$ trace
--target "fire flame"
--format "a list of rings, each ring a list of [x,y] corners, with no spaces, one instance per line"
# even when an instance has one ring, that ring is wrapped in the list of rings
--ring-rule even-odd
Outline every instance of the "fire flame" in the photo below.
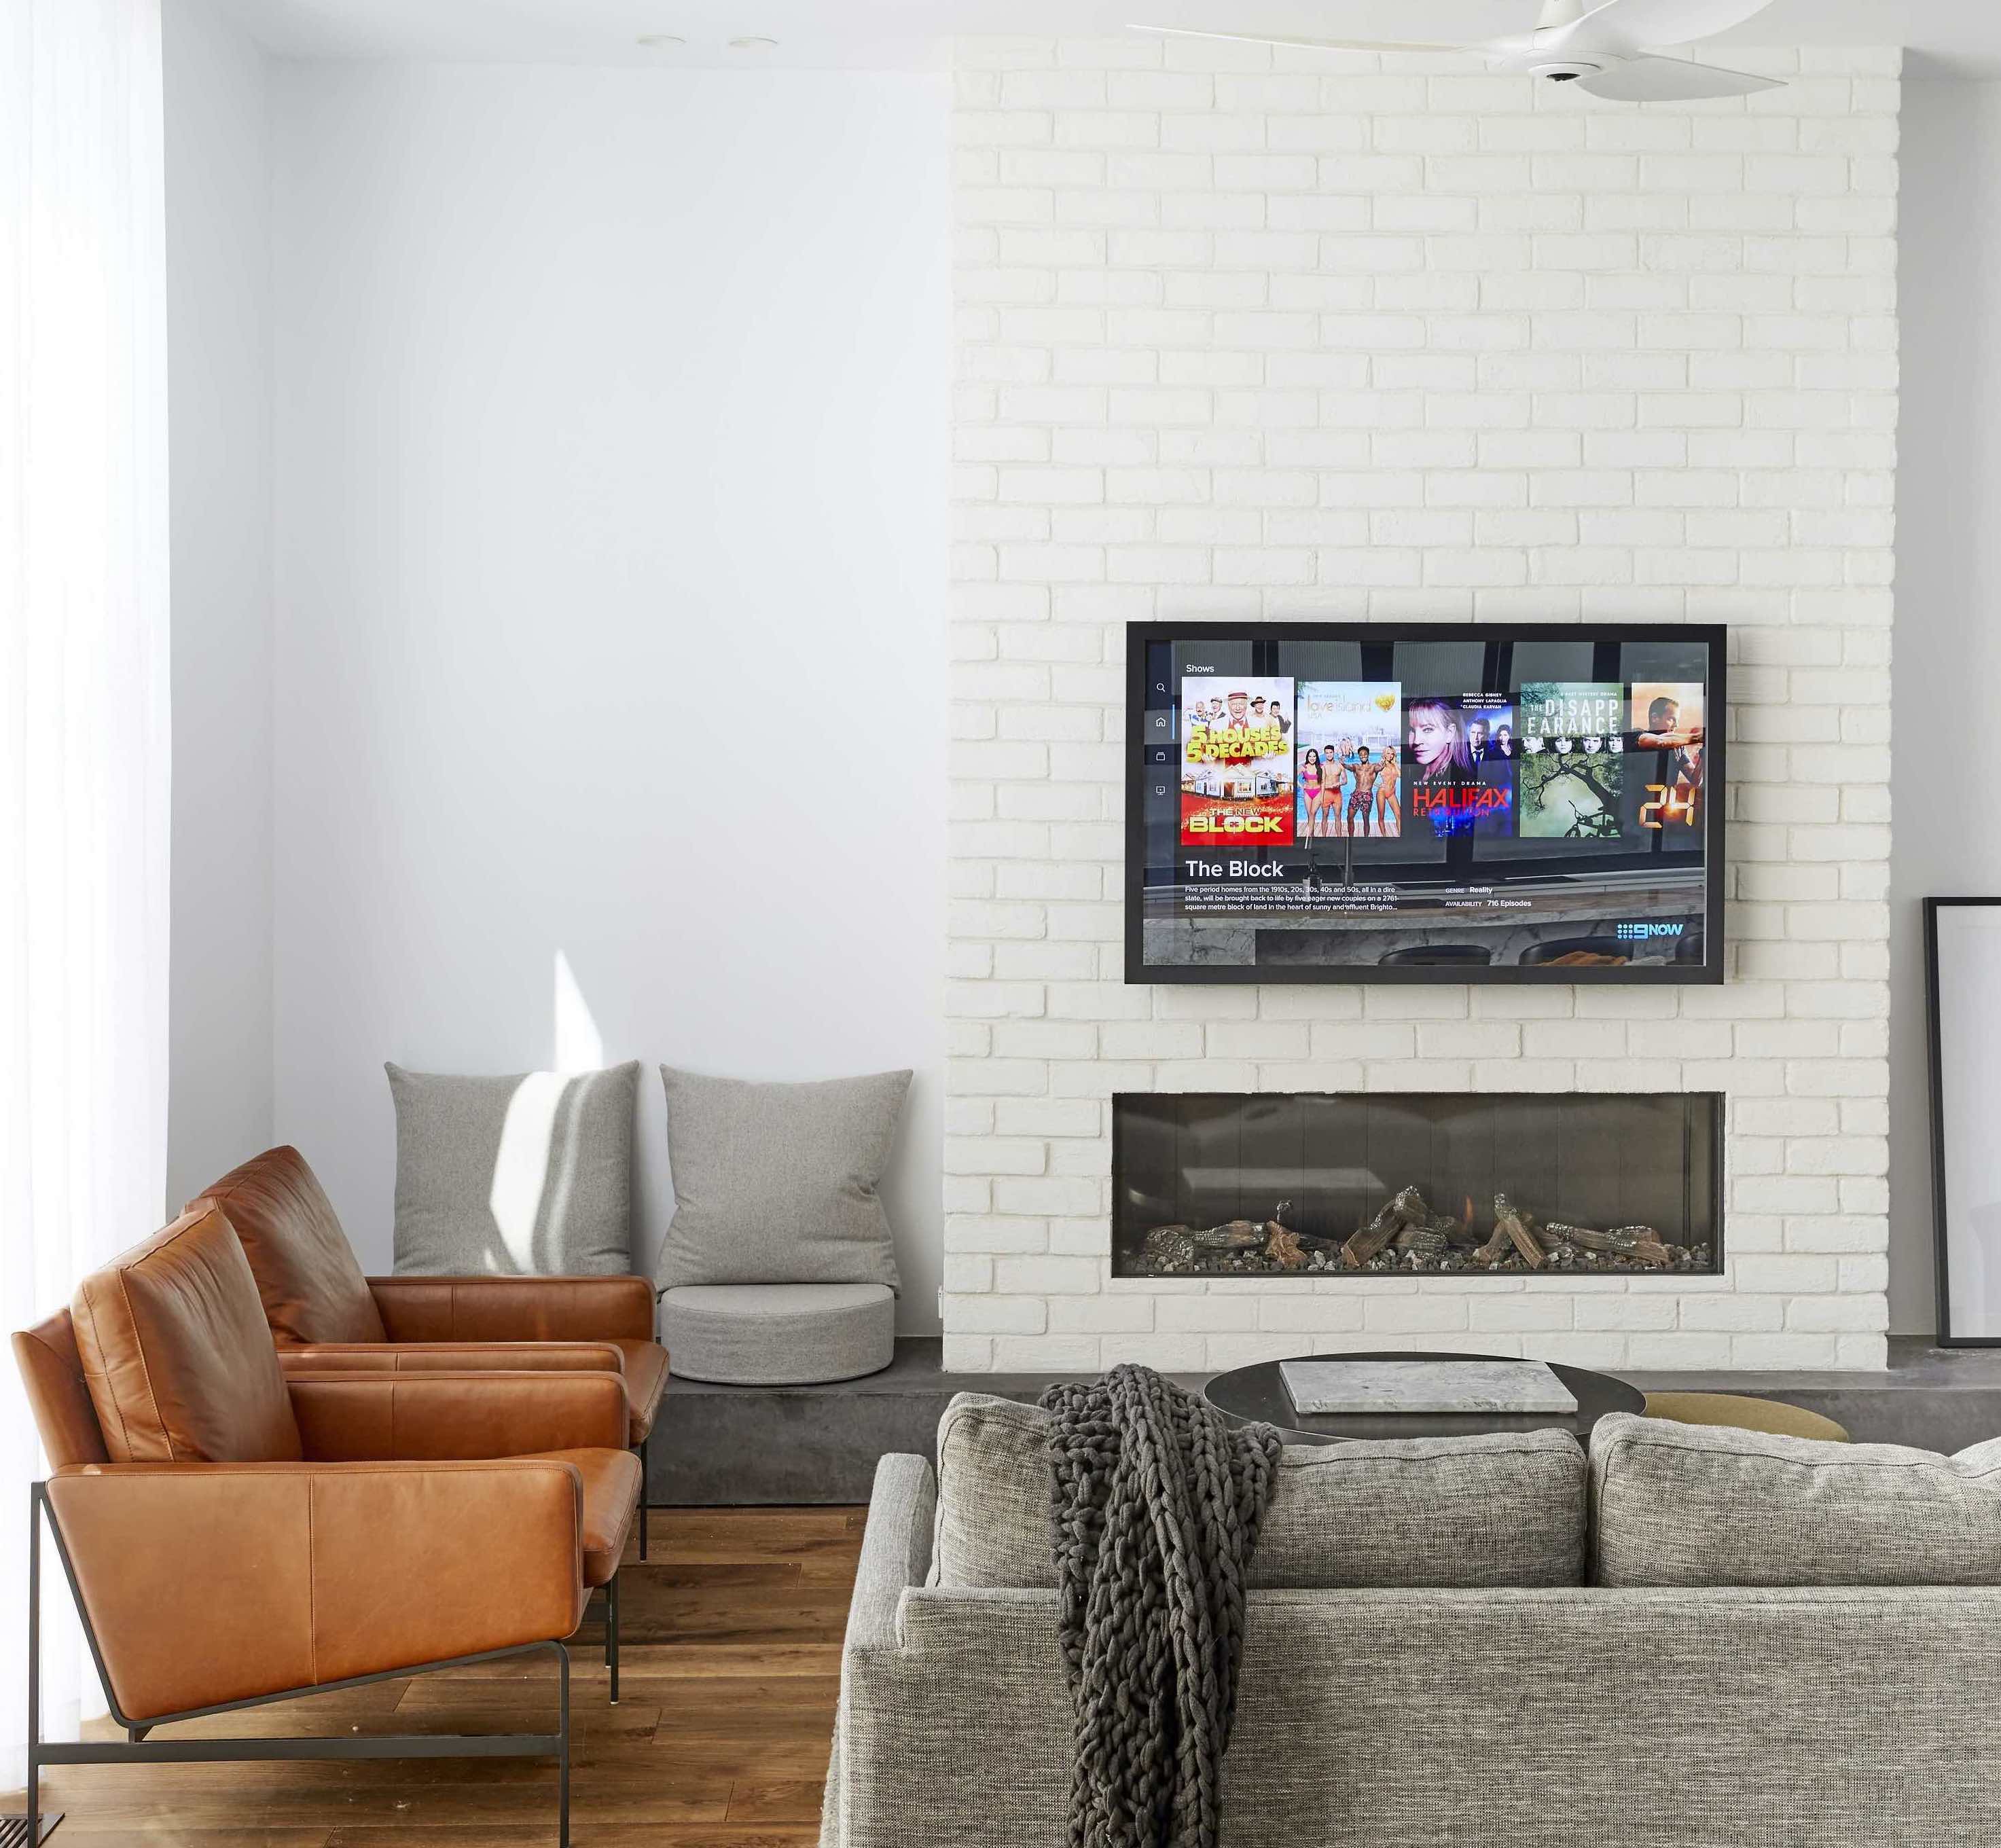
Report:
[[[1474,1216],[1474,1204],[1470,1195],[1464,1195],[1463,1200],[1460,1222],[1462,1226],[1470,1230],[1473,1225]]]

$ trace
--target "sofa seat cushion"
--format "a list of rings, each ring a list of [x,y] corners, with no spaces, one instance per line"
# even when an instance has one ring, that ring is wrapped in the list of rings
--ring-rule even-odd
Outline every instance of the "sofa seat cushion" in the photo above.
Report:
[[[2001,1585],[2001,1437],[1949,1456],[1902,1446],[1822,1441],[1728,1428],[1686,1425],[1622,1414],[1601,1419],[1593,1431],[1590,1454],[1594,1582],[1613,1587],[1760,1587]]]
[[[1248,1582],[1264,1589],[1551,1587],[1582,1582],[1586,1503],[1584,1452],[1565,1432],[1548,1430],[1520,1434],[1284,1446],[1275,1489]],[[948,1406],[938,1429],[934,1581],[946,1587],[1038,1588],[1057,1583],[1050,1545],[1049,1415],[1032,1404],[962,1393]]]
[[[211,1200],[221,1207],[242,1244],[273,1336],[280,1345],[382,1342],[387,1335],[375,1301],[334,1209],[312,1171],[296,1148],[281,1145],[251,1159],[212,1184],[192,1206]]]
[[[300,1434],[256,1284],[238,1239],[219,1207],[200,1202],[161,1231],[82,1281],[72,1300],[72,1317],[82,1366],[110,1462],[297,1462],[302,1456]]]
[[[619,1568],[642,1489],[640,1463],[631,1450],[597,1448],[554,1450],[533,1453],[532,1460],[566,1463],[576,1467],[581,1480],[583,1496],[582,1542],[583,1582],[589,1588],[604,1585]]]
[[[673,1374],[687,1379],[734,1384],[778,1385],[816,1383],[861,1376],[888,1366],[894,1354],[894,1296],[887,1286],[869,1284],[794,1284],[687,1286],[666,1290],[661,1301],[662,1337]]]

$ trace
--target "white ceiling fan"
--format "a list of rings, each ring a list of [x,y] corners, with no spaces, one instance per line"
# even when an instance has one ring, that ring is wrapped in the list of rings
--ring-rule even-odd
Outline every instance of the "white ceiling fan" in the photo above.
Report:
[[[1745,95],[1779,86],[1777,80],[1654,54],[1648,47],[1690,43],[1730,29],[1763,10],[1770,0],[1544,0],[1536,28],[1532,32],[1473,44],[1346,40],[1143,25],[1134,30],[1168,35],[1328,50],[1379,52],[1468,52],[1484,57],[1492,67],[1578,86],[1601,97],[1629,102],[1681,101]]]

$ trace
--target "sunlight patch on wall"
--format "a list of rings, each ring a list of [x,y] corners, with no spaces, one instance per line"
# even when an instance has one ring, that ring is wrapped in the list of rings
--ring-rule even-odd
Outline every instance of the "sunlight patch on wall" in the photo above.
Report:
[[[604,1066],[604,1039],[565,952],[558,948],[554,958],[554,1065],[558,1071],[597,1070]]]

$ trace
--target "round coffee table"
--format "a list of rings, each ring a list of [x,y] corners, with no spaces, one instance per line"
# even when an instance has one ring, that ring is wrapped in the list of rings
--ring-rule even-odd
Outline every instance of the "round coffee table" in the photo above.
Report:
[[[1584,1444],[1598,1418],[1612,1412],[1642,1412],[1646,1399],[1638,1389],[1616,1377],[1573,1366],[1547,1363],[1578,1402],[1575,1414],[1376,1414],[1306,1416],[1296,1412],[1282,1377],[1279,1362],[1267,1362],[1218,1374],[1203,1390],[1206,1401],[1234,1420],[1273,1424],[1291,1443],[1329,1443],[1348,1440],[1461,1436],[1554,1429],[1567,1430]],[[1454,1360],[1521,1358],[1439,1352],[1365,1352],[1300,1357],[1331,1360]]]

